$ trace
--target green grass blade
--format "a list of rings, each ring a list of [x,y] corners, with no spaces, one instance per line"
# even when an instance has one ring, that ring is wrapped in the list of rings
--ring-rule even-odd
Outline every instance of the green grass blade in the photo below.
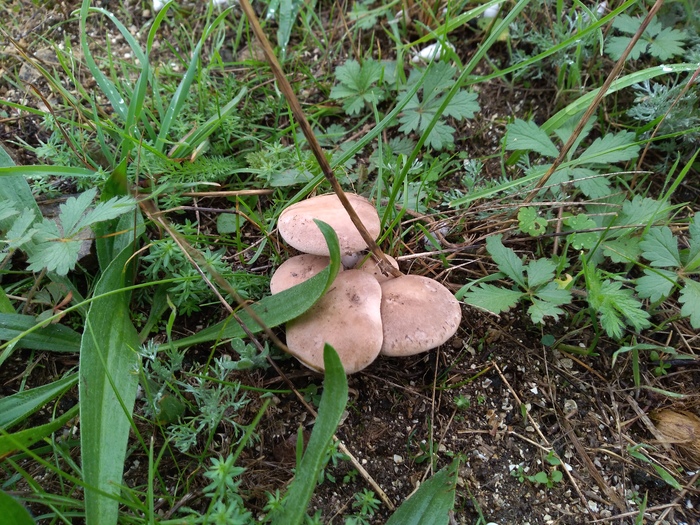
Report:
[[[93,301],[90,307],[82,340],[79,369],[80,377],[79,389],[81,428],[81,448],[84,481],[86,485],[85,496],[86,521],[87,525],[112,525],[117,524],[119,487],[122,480],[123,468],[138,380],[138,358],[136,351],[139,343],[137,333],[130,319],[130,293],[123,291]],[[133,251],[128,247],[122,251],[108,267],[96,286],[94,294],[98,295],[123,288],[130,273],[126,269]]]
[[[78,374],[72,374],[51,383],[17,393],[0,399],[0,428],[7,429],[22,421],[37,410],[72,386],[77,383],[78,378]]]
[[[28,511],[16,500],[6,493],[0,490],[0,515],[2,515],[6,523],[14,525],[34,525],[35,523]]]
[[[331,346],[326,344],[324,348],[324,367],[325,371],[324,388],[319,407],[317,418],[303,458],[297,467],[295,478],[290,485],[281,511],[272,520],[273,525],[297,525],[303,523],[306,516],[306,510],[310,499],[316,486],[320,470],[323,468],[329,446],[340,421],[348,399],[348,390],[346,374],[337,354]]]
[[[66,326],[58,324],[49,324],[28,334],[21,339],[18,346],[24,348],[56,352],[78,352],[80,347],[80,334]],[[24,332],[36,326],[37,322],[34,316],[18,314],[0,314],[0,340],[10,341]]]
[[[297,317],[305,312],[322,296],[333,281],[340,268],[340,254],[337,236],[331,227],[320,221],[315,221],[321,229],[330,250],[331,260],[330,265],[318,274],[310,279],[289,289],[274,295],[267,297],[249,306],[268,327],[278,326]],[[247,337],[246,333],[232,317],[190,336],[167,344],[176,348],[181,348],[211,341]],[[263,329],[244,311],[240,311],[239,316],[250,332],[255,333],[259,332]]]
[[[9,434],[3,430],[0,430],[0,457],[4,457],[13,453],[18,450],[26,449],[32,446],[40,440],[63,427],[68,421],[77,415],[78,411],[78,406],[76,405],[60,417],[46,424]]]
[[[450,465],[442,469],[421,485],[417,491],[398,508],[385,525],[447,525],[449,521],[449,511],[453,509],[454,505],[459,460],[455,459]]]
[[[116,113],[122,120],[126,119],[128,109],[126,104],[122,95],[113,83],[98,67],[90,50],[89,44],[87,40],[87,34],[86,23],[89,10],[90,0],[83,0],[80,11],[80,43],[87,66],[104,95],[106,96]]]

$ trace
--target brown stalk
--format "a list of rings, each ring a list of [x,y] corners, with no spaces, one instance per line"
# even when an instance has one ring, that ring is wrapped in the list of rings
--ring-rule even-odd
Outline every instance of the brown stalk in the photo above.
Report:
[[[383,273],[397,277],[402,276],[401,272],[392,266],[358,217],[334,174],[322,149],[316,138],[296,96],[279,63],[269,42],[260,25],[257,17],[248,0],[240,0],[240,5],[247,17],[251,27],[262,47],[263,52],[277,81],[278,87],[285,97],[293,114],[309,144],[314,155],[318,162],[325,177],[331,185],[338,198],[373,255],[377,260]]]
[[[629,54],[642,35],[653,18],[663,4],[663,0],[657,0],[641,24],[639,28],[609,74],[601,88],[572,133],[568,140],[563,147],[559,155],[544,175],[540,178],[535,187],[525,198],[524,203],[531,202],[564,160],[586,124],[597,109],[608,90],[610,86],[620,73]]]

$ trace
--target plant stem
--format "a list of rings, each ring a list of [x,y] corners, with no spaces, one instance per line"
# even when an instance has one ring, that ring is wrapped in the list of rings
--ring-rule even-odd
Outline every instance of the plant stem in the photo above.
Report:
[[[294,116],[309,144],[314,155],[318,162],[325,177],[331,185],[350,218],[379,264],[383,273],[397,277],[403,274],[391,265],[382,251],[369,233],[353,208],[334,174],[322,149],[316,138],[295,94],[280,65],[269,42],[260,25],[257,17],[248,0],[240,0],[240,5],[247,17],[253,31],[261,45],[262,49],[276,79],[280,90],[284,95]]]

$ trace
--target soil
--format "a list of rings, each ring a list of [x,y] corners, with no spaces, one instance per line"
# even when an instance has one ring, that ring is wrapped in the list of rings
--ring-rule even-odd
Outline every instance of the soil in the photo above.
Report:
[[[590,326],[575,330],[560,324],[543,329],[532,324],[522,309],[497,317],[463,306],[463,324],[450,342],[426,354],[405,359],[381,358],[364,371],[349,377],[350,401],[337,436],[396,507],[435,471],[460,456],[458,491],[452,523],[472,523],[529,524],[636,523],[641,503],[646,498],[645,524],[700,524],[700,463],[688,451],[663,441],[653,419],[661,409],[696,411],[700,370],[696,363],[676,363],[659,378],[642,363],[642,390],[634,387],[630,354],[622,354],[613,367],[612,356],[617,347],[611,342],[599,341],[594,355],[584,355],[595,334]],[[0,11],[18,48],[5,41],[0,57],[0,96],[2,100],[41,108],[52,101],[48,84],[23,64],[22,52],[34,53],[50,63],[47,45],[69,39],[77,49],[77,23],[70,13],[80,5],[77,1],[31,2],[27,0],[9,0]],[[258,441],[243,452],[238,464],[246,468],[240,490],[254,514],[261,513],[268,493],[283,489],[293,475],[298,428],[310,433],[315,419],[295,394],[277,394],[257,429]],[[542,123],[552,112],[556,92],[544,85],[521,89],[496,81],[479,85],[480,113],[461,128],[457,148],[467,149],[472,157],[486,157],[485,171],[495,178],[502,176],[498,155],[507,118],[526,116]],[[201,508],[206,502],[201,489],[208,483],[194,458],[171,449],[160,461],[159,474],[170,496],[157,500],[156,509],[165,517],[173,516],[179,507]],[[347,460],[327,468],[329,476],[314,494],[309,512],[321,511],[324,523],[341,523],[352,511],[353,495],[371,485]],[[20,388],[42,385],[77,365],[77,356],[19,352],[0,369],[0,394],[9,395]],[[484,276],[489,264],[483,253],[466,249],[451,256],[449,271],[429,255],[399,258],[403,271],[435,277],[454,290],[472,278]],[[0,106],[0,140],[19,165],[37,161],[20,143],[36,145],[49,138],[42,117]],[[311,398],[309,385],[321,386],[323,380],[288,358],[276,361],[283,377],[274,369],[235,373],[229,378],[254,387],[288,390],[290,384]],[[470,210],[446,215],[453,243],[474,246],[489,228],[485,215],[490,203],[476,204]],[[95,2],[114,11],[127,27],[142,28],[153,15],[144,1]],[[126,461],[124,483],[131,487],[145,487],[148,459],[137,445]],[[698,342],[690,327],[678,322],[672,332],[655,335],[666,344],[677,344],[692,353]],[[46,492],[61,493],[58,477],[37,464],[24,459],[20,463]],[[228,454],[236,446],[224,424],[206,452],[211,457]],[[184,335],[209,319],[225,317],[225,312],[212,308],[176,327]],[[113,54],[126,53],[124,42],[102,27],[92,36],[110,39]],[[240,413],[243,425],[251,421],[263,401],[249,392],[250,404]],[[165,443],[159,426],[139,423],[143,436],[154,436],[156,450]],[[464,61],[478,41],[465,31],[458,52]],[[64,432],[74,441],[70,453],[77,462],[79,422]],[[673,488],[659,477],[655,465],[670,471],[682,488]],[[188,352],[191,366],[209,359],[207,348]],[[384,523],[392,510],[383,502],[372,523]],[[528,241],[513,245],[525,256],[538,248]],[[77,389],[62,400],[62,411],[77,402]],[[629,452],[641,444],[649,462],[639,461]],[[659,394],[660,389],[689,396],[679,402]],[[544,336],[551,336],[569,351],[550,349]],[[422,253],[419,241],[406,241],[406,252]],[[345,58],[327,57],[324,67],[333,68]],[[542,471],[550,483],[538,483],[528,478]],[[198,214],[204,224],[215,224],[216,215]],[[13,490],[26,494],[32,490],[19,482]],[[32,422],[44,422],[51,414],[39,413]],[[555,470],[564,473],[561,481],[552,481]],[[552,465],[553,452],[565,465]],[[44,95],[44,101],[33,94],[31,86]],[[574,310],[586,308],[583,302],[571,305]],[[311,89],[310,101],[322,96]],[[188,477],[187,487],[178,483]]]

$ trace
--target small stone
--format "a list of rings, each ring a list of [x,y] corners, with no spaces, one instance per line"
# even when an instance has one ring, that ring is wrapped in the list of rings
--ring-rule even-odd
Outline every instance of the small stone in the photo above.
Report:
[[[403,457],[401,455],[395,454],[393,457],[394,462],[397,464],[402,464],[404,461]]]

